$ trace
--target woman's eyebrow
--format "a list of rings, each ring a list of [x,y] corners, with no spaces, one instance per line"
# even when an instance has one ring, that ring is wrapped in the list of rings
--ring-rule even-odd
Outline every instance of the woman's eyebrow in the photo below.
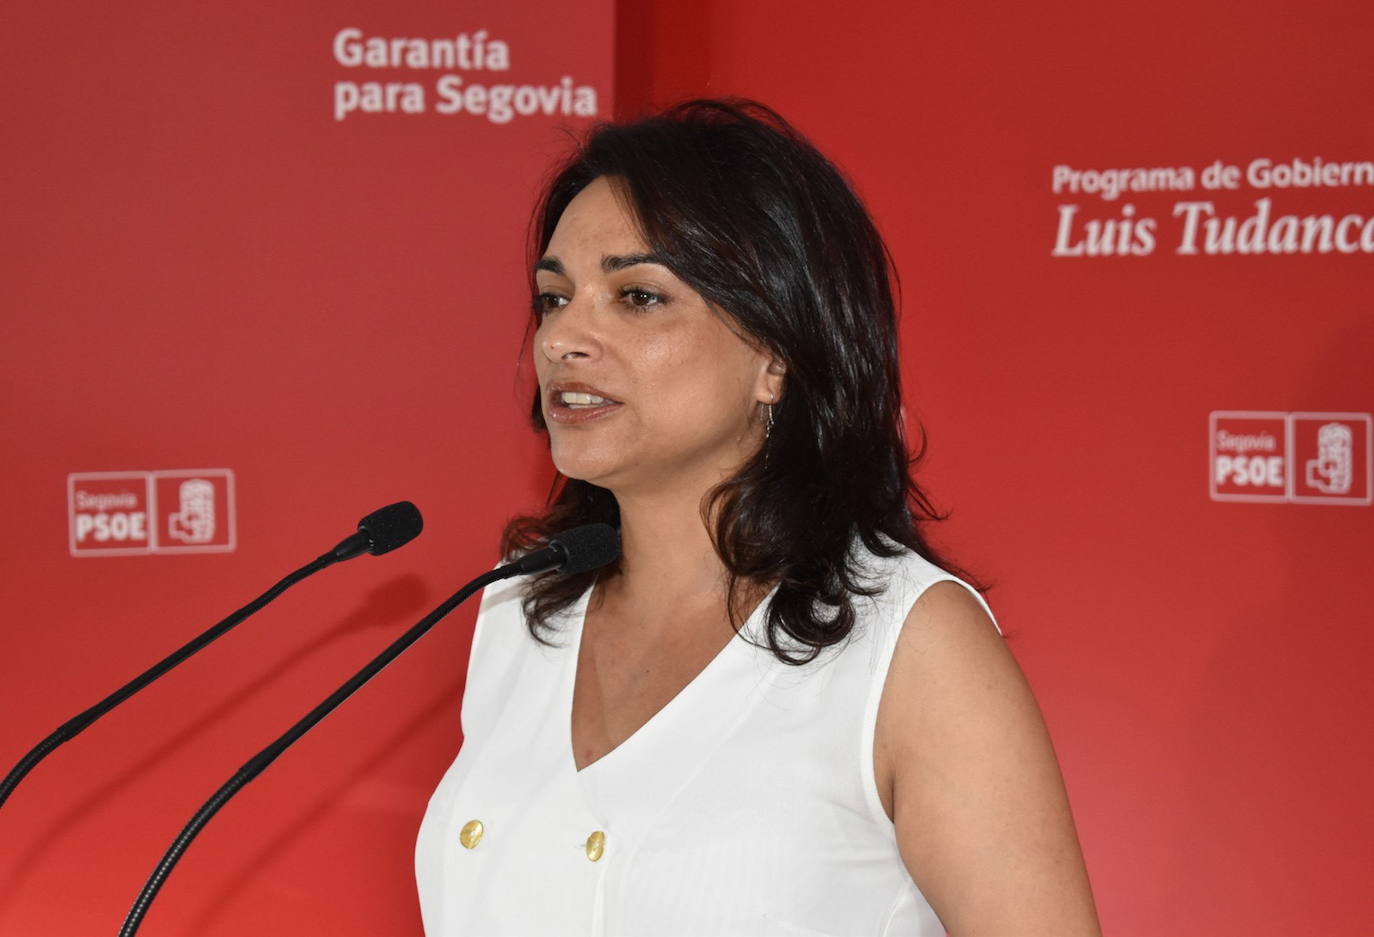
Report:
[[[624,255],[604,255],[601,261],[601,268],[607,273],[619,271],[640,264],[654,264],[664,266],[668,266],[660,255],[652,253],[637,253]],[[565,276],[566,272],[563,264],[556,256],[544,256],[534,266],[535,271],[547,271],[556,275]]]
[[[653,253],[638,253],[626,255],[605,255],[601,261],[601,267],[606,272],[613,272],[641,264],[655,264],[667,267],[667,265],[661,256]]]

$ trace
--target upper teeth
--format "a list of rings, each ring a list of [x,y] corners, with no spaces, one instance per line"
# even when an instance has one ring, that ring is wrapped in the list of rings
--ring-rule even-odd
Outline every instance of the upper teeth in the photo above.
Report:
[[[570,406],[585,405],[600,405],[609,403],[611,401],[597,395],[587,393],[563,391],[560,395],[563,403]]]

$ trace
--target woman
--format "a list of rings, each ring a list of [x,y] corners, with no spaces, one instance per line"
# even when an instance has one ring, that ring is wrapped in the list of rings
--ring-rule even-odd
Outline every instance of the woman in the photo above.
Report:
[[[432,799],[417,844],[417,878],[427,934],[1097,934],[1096,915],[1057,764],[1035,702],[979,596],[942,568],[920,530],[933,513],[910,477],[901,414],[895,320],[884,246],[862,206],[837,171],[776,114],[750,102],[701,101],[634,124],[600,126],[548,186],[533,230],[535,426],[546,431],[562,483],[544,516],[515,519],[505,532],[506,553],[529,549],[554,532],[598,519],[619,525],[624,550],[616,567],[579,576],[548,575],[488,589],[479,615],[463,705],[464,747]]]

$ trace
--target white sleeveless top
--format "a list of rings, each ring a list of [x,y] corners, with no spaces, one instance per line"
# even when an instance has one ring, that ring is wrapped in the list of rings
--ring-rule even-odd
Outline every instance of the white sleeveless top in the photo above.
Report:
[[[957,579],[911,552],[888,560],[863,552],[865,566],[885,592],[856,600],[856,626],[849,640],[804,667],[791,666],[740,638],[733,638],[693,681],[624,743],[578,773],[571,742],[571,705],[587,593],[556,621],[558,647],[539,646],[529,635],[520,608],[522,578],[488,587],[478,617],[462,708],[463,748],[431,798],[416,844],[416,874],[426,935],[943,935],[945,930],[904,867],[874,780],[873,745],[877,706],[900,628],[917,596],[935,582]],[[742,629],[759,636],[766,599]]]

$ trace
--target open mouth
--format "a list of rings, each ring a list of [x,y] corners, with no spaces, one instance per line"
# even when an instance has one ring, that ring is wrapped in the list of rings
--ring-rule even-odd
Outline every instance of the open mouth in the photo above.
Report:
[[[572,391],[562,391],[554,395],[557,404],[572,409],[582,409],[600,407],[618,403],[618,402],[596,394]]]
[[[547,410],[550,420],[561,423],[576,423],[598,418],[607,415],[620,407],[620,402],[590,389],[570,389],[553,387],[548,392]]]

